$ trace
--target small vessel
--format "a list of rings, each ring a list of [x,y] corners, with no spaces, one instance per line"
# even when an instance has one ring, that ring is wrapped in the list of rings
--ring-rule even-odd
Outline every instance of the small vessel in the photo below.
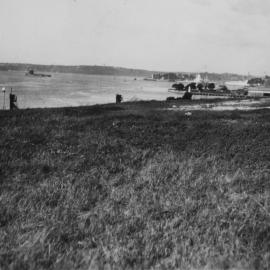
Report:
[[[35,73],[34,69],[28,69],[26,73],[24,74],[27,76],[43,77],[50,77],[53,75],[49,74]]]
[[[183,96],[187,93],[191,93],[192,94],[192,98],[198,99],[203,98],[227,98],[242,97],[247,96],[248,92],[244,89],[240,89],[243,84],[237,84],[237,89],[236,87],[235,91],[230,91],[230,89],[228,89],[227,85],[222,85],[216,86],[216,83],[212,82],[209,81],[207,77],[203,79],[200,75],[201,74],[197,74],[196,78],[194,80],[190,81],[181,81],[177,83],[172,85],[172,87],[168,90],[169,92]]]
[[[249,96],[258,97],[270,97],[270,78],[266,76],[266,77],[260,80],[251,80],[249,82],[250,86],[248,89],[248,94]],[[255,83],[253,82],[255,81]]]
[[[231,81],[225,82],[225,86],[230,90],[233,91],[246,88],[249,86],[248,81],[249,80],[244,80],[246,81]]]
[[[209,82],[207,78],[205,78],[203,79],[200,74],[197,74],[196,78],[193,79],[195,80],[185,80],[179,81],[171,86],[173,87],[168,90],[172,92],[186,91],[190,91],[194,92],[201,91],[199,92],[204,91],[206,90],[211,91],[215,90],[215,83],[211,82]]]
[[[150,78],[144,78],[145,81],[156,81],[156,79]]]

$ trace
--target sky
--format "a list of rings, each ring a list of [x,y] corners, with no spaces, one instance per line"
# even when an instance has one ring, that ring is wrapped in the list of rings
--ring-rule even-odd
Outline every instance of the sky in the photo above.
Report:
[[[270,74],[270,0],[0,0],[0,62],[76,65],[99,65],[116,66],[164,71],[209,72],[231,72],[243,74],[254,74],[259,75]]]

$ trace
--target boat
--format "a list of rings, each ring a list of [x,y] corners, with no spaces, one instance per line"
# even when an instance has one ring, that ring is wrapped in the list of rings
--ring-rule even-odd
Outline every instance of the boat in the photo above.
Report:
[[[172,88],[168,89],[169,92],[183,96],[186,92],[191,92],[194,97],[199,98],[227,98],[242,97],[247,96],[248,93],[246,89],[241,87],[242,83],[237,85],[238,87],[234,90],[236,91],[230,91],[226,85],[222,85],[216,86],[216,83],[212,82],[209,82],[209,80],[205,78],[204,79],[199,75],[201,74],[197,74],[196,78],[193,80],[185,81],[181,81],[177,83],[172,85]]]
[[[195,78],[192,80],[185,80],[177,81],[174,85],[173,83],[172,88],[169,89],[170,92],[174,92],[175,91],[176,93],[180,91],[198,91],[200,92],[204,90],[210,90],[210,91],[215,89],[215,83],[211,82],[209,82],[207,78],[205,78],[203,79],[200,74],[197,74]]]
[[[249,82],[250,86],[248,89],[248,95],[254,97],[270,97],[270,78],[266,76],[265,78],[259,81],[259,79],[257,85],[250,80],[252,82]]]
[[[29,76],[40,77],[50,77],[53,75],[49,74],[35,73],[34,69],[28,69],[26,73],[25,72],[25,76]]]
[[[244,80],[246,81],[231,81],[225,82],[225,86],[230,90],[233,91],[247,88],[248,86],[249,88],[248,80]]]
[[[145,81],[156,81],[156,79],[150,78],[144,78]]]

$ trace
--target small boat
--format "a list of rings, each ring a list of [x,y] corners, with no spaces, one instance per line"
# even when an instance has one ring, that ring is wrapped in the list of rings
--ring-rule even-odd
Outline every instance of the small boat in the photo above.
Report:
[[[246,88],[249,86],[248,81],[248,80],[244,81],[231,81],[225,82],[225,86],[230,90],[232,91]]]
[[[156,81],[156,79],[150,78],[144,78],[145,81]]]
[[[53,76],[49,74],[35,73],[36,72],[32,69],[28,69],[26,73],[24,74],[27,76],[43,77],[50,77]]]

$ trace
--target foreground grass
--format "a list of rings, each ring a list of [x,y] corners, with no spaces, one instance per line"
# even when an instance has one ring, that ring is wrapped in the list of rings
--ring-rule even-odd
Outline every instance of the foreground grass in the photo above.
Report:
[[[270,127],[270,112],[266,110],[250,112],[220,112],[216,113],[194,112],[190,118],[179,112],[169,112],[156,109],[167,107],[166,103],[142,103],[74,108],[31,110],[12,112],[0,112],[0,268],[7,269],[150,269],[270,269],[270,263],[270,145],[269,141]]]

